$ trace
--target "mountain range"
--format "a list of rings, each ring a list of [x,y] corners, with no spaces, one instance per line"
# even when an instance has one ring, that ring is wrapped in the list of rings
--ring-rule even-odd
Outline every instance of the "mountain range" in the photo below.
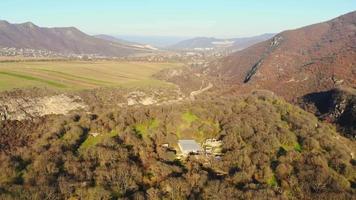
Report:
[[[116,40],[116,41],[99,38],[86,34],[74,27],[54,28],[50,28],[40,27],[30,22],[19,24],[11,24],[6,21],[0,21],[0,47],[24,48],[46,50],[64,54],[96,54],[106,56],[125,56],[137,53],[146,53],[153,50],[141,45],[133,44]]]
[[[101,34],[92,36],[85,33],[74,27],[56,27],[54,28],[40,27],[30,22],[18,24],[12,24],[4,20],[0,20],[0,47],[19,48],[42,50],[46,50],[63,54],[94,54],[103,56],[116,57],[125,56],[142,53],[147,53],[158,50],[157,48],[148,43],[144,44],[121,39],[114,36]],[[210,48],[208,49],[220,49],[234,51],[243,49],[257,43],[271,38],[275,34],[265,34],[257,36],[242,38],[223,39],[204,37],[200,37],[179,41],[176,39],[176,44],[172,44],[173,38],[171,42],[168,46],[161,46],[160,48],[171,50],[193,50]],[[161,38],[165,39],[165,37],[156,37],[155,39],[159,40]],[[132,41],[137,41],[133,39]]]
[[[126,40],[120,39],[114,36],[102,34],[98,35],[95,35],[94,37],[105,40],[117,43],[122,44],[133,47],[137,48],[141,48],[149,50],[158,50],[158,48],[151,46],[153,45],[146,44],[142,44],[135,42],[128,41]]]
[[[0,87],[7,82],[17,86],[17,82],[30,81],[56,86],[57,90],[42,87],[17,89],[0,93],[0,199],[246,199],[355,199],[356,183],[356,12],[352,12],[328,21],[271,35],[234,39],[197,38],[176,44],[177,56],[188,54],[188,61],[199,61],[203,64],[175,63],[170,67],[166,62],[154,63],[141,62],[117,61],[51,61],[15,63],[7,61],[1,61]],[[41,28],[32,23],[16,24],[0,21],[0,47],[44,49],[67,54],[97,54],[111,56],[121,56],[155,51],[154,47],[123,40],[107,35],[90,36],[74,28]],[[202,53],[184,51],[210,48],[237,51],[226,57],[217,56],[209,57]],[[151,77],[176,83],[176,85],[163,84],[163,81],[153,80]],[[65,89],[64,82],[74,86],[73,91]],[[91,89],[80,90],[79,84],[88,85]],[[110,82],[121,78],[130,82]],[[72,63],[79,63],[84,68],[79,68]],[[85,71],[81,76],[75,71]]]
[[[256,36],[251,37],[237,38],[223,39],[211,37],[198,37],[186,40],[184,40],[173,45],[171,45],[167,47],[168,49],[181,50],[191,50],[216,49],[220,48],[229,49],[233,51],[240,50],[244,49],[255,44],[269,39],[273,37],[276,34],[270,33],[266,34],[264,34]]]
[[[184,36],[174,36],[154,35],[113,35],[114,37],[122,39],[129,41],[132,41],[143,44],[147,44],[156,47],[161,48],[165,48],[172,45],[176,44],[180,42],[191,38],[192,37]]]

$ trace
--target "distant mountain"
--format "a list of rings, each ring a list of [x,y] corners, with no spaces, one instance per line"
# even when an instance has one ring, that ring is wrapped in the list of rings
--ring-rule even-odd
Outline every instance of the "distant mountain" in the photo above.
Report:
[[[125,40],[134,42],[142,44],[147,44],[155,47],[162,48],[173,45],[181,41],[189,39],[189,37],[179,36],[149,36],[139,35],[116,35],[114,36]]]
[[[246,48],[262,41],[268,40],[274,36],[274,34],[264,34],[259,36],[240,38],[222,39],[211,37],[199,37],[186,40],[177,43],[166,48],[169,48],[167,49],[184,50],[203,50],[223,48],[233,50],[231,51],[240,50]]]
[[[289,99],[302,96],[311,93],[331,89],[338,85],[342,85],[356,87],[356,12],[352,12],[347,14],[326,22],[308,26],[294,30],[285,31],[277,35],[269,40],[255,45],[242,51],[236,52],[216,63],[212,63],[204,72],[235,85],[233,89],[239,93],[253,89],[267,89],[272,91]]]
[[[122,44],[129,46],[131,46],[135,48],[141,48],[149,50],[158,50],[157,48],[147,44],[142,44],[125,40],[121,39],[118,38],[110,35],[101,34],[99,35],[95,35],[94,37],[101,39]]]
[[[103,34],[98,34],[100,35],[95,35],[93,36],[100,39],[107,40],[113,42],[119,43],[127,45],[140,44],[138,43],[125,40],[109,35]]]
[[[231,45],[235,42],[231,40],[216,39],[218,38],[210,37],[197,37],[195,38],[194,38],[182,41],[178,43],[168,47],[166,47],[170,49],[183,50],[191,50],[198,49],[213,48],[217,46],[217,44],[220,44]]]
[[[49,28],[39,27],[30,22],[19,24],[11,24],[6,21],[0,21],[0,47],[28,48],[33,49],[43,49],[65,54],[95,54],[107,56],[125,56],[137,53],[147,52],[147,48],[133,46],[128,44],[100,39],[86,34],[74,27],[56,28]]]
[[[238,38],[232,39],[234,42],[231,48],[234,50],[241,50],[249,47],[260,42],[262,42],[270,39],[277,34],[273,33],[266,33],[261,35],[250,37]]]

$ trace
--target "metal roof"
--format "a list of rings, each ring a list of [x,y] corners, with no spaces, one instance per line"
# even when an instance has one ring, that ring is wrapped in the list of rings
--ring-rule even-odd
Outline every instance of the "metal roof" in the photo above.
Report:
[[[194,140],[178,140],[179,147],[180,147],[183,152],[194,152],[201,151],[201,148],[199,144]]]

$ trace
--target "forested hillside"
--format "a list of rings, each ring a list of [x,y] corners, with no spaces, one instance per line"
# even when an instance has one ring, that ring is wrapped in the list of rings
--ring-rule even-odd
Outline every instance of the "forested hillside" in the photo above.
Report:
[[[168,199],[269,199],[273,198],[290,199],[352,199],[355,195],[356,178],[355,143],[339,135],[333,127],[319,121],[311,114],[291,105],[267,92],[260,91],[241,97],[204,98],[190,103],[145,107],[131,107],[112,110],[103,110],[97,113],[77,112],[67,116],[51,115],[26,121],[4,121],[0,123],[0,199]],[[177,139],[188,138],[201,141],[208,138],[222,139],[223,144],[221,157],[210,157],[193,155],[181,160],[176,159],[176,151]],[[169,144],[169,148],[165,148],[162,144]]]

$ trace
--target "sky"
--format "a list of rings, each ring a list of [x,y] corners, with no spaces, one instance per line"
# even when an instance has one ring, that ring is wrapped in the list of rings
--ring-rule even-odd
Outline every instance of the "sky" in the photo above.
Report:
[[[20,23],[30,21],[40,26],[51,27],[63,27],[74,26],[89,34],[133,35],[176,36],[186,37],[193,36],[198,36],[221,37],[219,38],[250,36],[266,33],[276,33],[284,30],[293,29],[307,25],[328,20],[349,12],[356,10],[356,0],[45,0],[0,0],[0,19],[9,21],[11,23]]]

